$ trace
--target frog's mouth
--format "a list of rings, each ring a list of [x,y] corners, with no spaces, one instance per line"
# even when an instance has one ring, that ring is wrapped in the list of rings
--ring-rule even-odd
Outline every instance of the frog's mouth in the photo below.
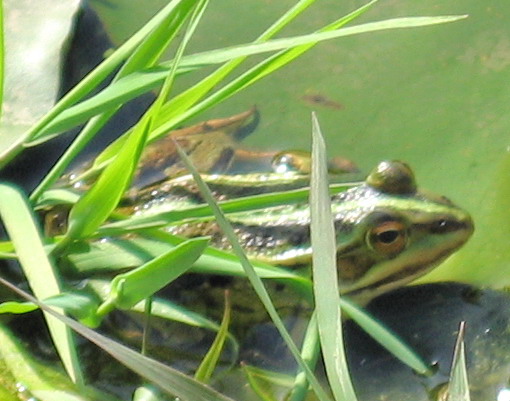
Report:
[[[437,256],[437,262],[432,264],[415,263],[407,266],[394,273],[387,276],[369,285],[346,292],[343,295],[355,298],[363,298],[370,297],[370,299],[380,294],[395,288],[398,288],[414,280],[430,271],[438,264],[449,256],[452,252],[449,248]]]

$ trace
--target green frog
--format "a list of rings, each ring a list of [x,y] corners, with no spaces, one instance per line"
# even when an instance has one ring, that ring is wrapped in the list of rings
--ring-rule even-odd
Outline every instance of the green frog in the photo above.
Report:
[[[341,293],[347,295],[362,304],[383,293],[402,286],[423,275],[464,244],[473,233],[473,223],[469,214],[445,198],[418,189],[413,172],[406,163],[398,161],[383,161],[376,166],[366,179],[352,184],[349,189],[332,196],[332,208],[337,239],[337,259]],[[239,142],[253,127],[258,114],[253,110],[226,119],[210,121],[177,131],[147,147],[135,176],[134,184],[127,193],[118,211],[125,214],[148,215],[181,208],[204,202],[197,188],[176,155],[174,139],[178,141],[201,173],[218,200],[222,200],[307,187],[309,180],[310,155],[303,152],[253,152],[240,147]],[[283,266],[295,267],[310,265],[312,251],[309,230],[310,218],[307,202],[302,202],[246,212],[229,213],[228,218],[249,258]],[[184,220],[165,229],[171,233],[185,237],[210,236],[212,246],[228,250],[230,246],[213,219]],[[50,236],[64,231],[67,212],[65,208],[55,208],[46,213],[46,229]],[[329,165],[332,181],[342,181],[357,169],[351,161],[336,158]],[[67,176],[63,182],[81,189],[88,187],[90,182],[79,181],[79,172]],[[250,172],[242,171],[248,164]]]

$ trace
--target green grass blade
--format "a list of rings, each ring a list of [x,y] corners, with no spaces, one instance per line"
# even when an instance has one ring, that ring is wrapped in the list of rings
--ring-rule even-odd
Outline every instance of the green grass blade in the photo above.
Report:
[[[149,129],[150,120],[144,118],[144,123],[138,125],[129,137],[124,146],[116,158],[103,172],[92,188],[86,193],[80,199],[72,208],[69,215],[69,227],[65,237],[61,244],[65,244],[69,241],[92,234],[108,217],[117,205],[129,184],[135,169]]]
[[[348,314],[363,330],[400,360],[409,366],[415,371],[421,374],[426,375],[432,374],[430,368],[403,340],[376,320],[347,299],[343,297],[340,302],[342,310]]]
[[[274,306],[266,289],[245,254],[241,246],[233,229],[216,202],[211,192],[198,173],[186,155],[176,143],[176,148],[183,162],[192,174],[203,197],[208,203],[213,210],[216,220],[232,247],[234,253],[238,257],[245,272],[250,282],[283,339],[301,368],[306,374],[311,386],[319,399],[322,401],[330,400],[328,396],[321,386],[317,379],[306,363],[302,359],[300,353]]]
[[[230,299],[227,291],[225,294],[225,308],[220,327],[214,340],[209,350],[203,359],[195,374],[195,379],[208,384],[217,365],[223,348],[228,337],[228,329],[230,322],[231,310]]]
[[[165,64],[167,68],[163,70],[159,69],[140,74],[135,73],[126,77],[117,85],[107,88],[94,97],[64,111],[51,125],[46,127],[44,132],[50,133],[64,130],[94,115],[101,110],[123,103],[154,88],[164,80],[167,75],[167,71],[175,64],[174,60]],[[218,83],[245,58],[240,58],[232,61],[194,86],[172,99],[170,108],[177,114],[182,110],[186,110],[192,104]],[[276,33],[316,0],[302,0],[259,37],[258,41],[264,41]],[[191,63],[191,68],[202,64],[199,59],[195,64]],[[229,58],[224,59],[215,63],[228,61]]]
[[[188,109],[209,92],[212,88],[223,80],[246,59],[247,55],[234,58],[214,72],[195,85],[181,93],[167,103],[165,110],[172,110],[172,114],[166,113],[166,118],[172,118],[178,115]],[[301,0],[296,4],[261,35],[256,39],[254,43],[260,43],[266,41],[276,34],[315,2],[317,0]]]
[[[117,88],[118,82],[130,74],[142,68],[152,67],[185,22],[192,8],[192,3],[188,1],[182,3],[171,12],[159,21],[151,32],[149,32],[115,76],[108,88]],[[119,109],[124,102],[120,102],[109,108],[102,105],[96,110],[93,115],[99,114],[87,123],[70,146],[30,196],[32,202],[36,201],[46,189],[52,185],[63,173],[72,160],[86,145]],[[70,109],[65,109],[57,118],[61,118],[68,113]],[[80,120],[87,121],[87,116],[82,114]],[[65,126],[61,130],[65,130]]]
[[[87,94],[89,93],[98,85],[113,71],[118,67],[120,63],[130,57],[135,50],[149,33],[170,15],[180,4],[188,0],[172,0],[146,24],[121,46],[107,58],[57,103],[57,105],[32,128],[27,136],[29,141],[35,138],[39,135],[39,130],[50,122],[61,112],[77,102]]]
[[[9,301],[0,303],[0,314],[8,313],[13,314],[22,314],[36,310],[38,307],[32,303],[26,302],[22,302]]]
[[[137,125],[113,162],[104,170],[96,184],[72,208],[69,217],[69,229],[64,240],[63,244],[71,240],[92,234],[111,213],[117,205],[128,186],[136,167],[148,133],[151,128],[152,115],[157,114],[161,105],[167,97],[174,79],[176,69],[183,52],[204,10],[207,1],[201,1],[197,6],[189,28],[178,50],[174,65],[167,77],[161,92],[153,105]],[[149,44],[143,43],[142,54],[147,55],[146,47],[152,44],[154,36],[149,35]],[[155,38],[160,37],[160,30],[156,29]],[[161,48],[156,48],[153,52],[159,55]],[[138,62],[143,62],[137,57]],[[134,66],[128,66],[128,70]],[[169,14],[168,19],[173,15]]]
[[[205,238],[195,238],[186,241],[158,257],[139,267],[128,272],[117,275],[111,282],[111,293],[105,302],[113,305],[118,308],[129,309],[144,299],[151,296],[187,271],[203,252],[208,244],[209,240]]]
[[[316,317],[316,313],[313,313],[308,325],[303,341],[302,349],[301,353],[304,360],[309,365],[311,369],[314,369],[320,354],[320,342]],[[303,401],[307,398],[309,384],[303,371],[301,371],[296,375],[292,389],[287,401]]]
[[[259,374],[262,371],[256,368],[247,365],[243,365],[242,368],[247,380],[249,385],[258,397],[259,401],[277,401],[281,398],[276,397],[267,376],[263,376]]]
[[[0,214],[10,239],[14,245],[19,261],[28,280],[30,286],[37,297],[44,299],[60,293],[60,286],[52,262],[46,254],[39,230],[26,200],[18,190],[8,185],[0,184]],[[60,322],[45,314],[52,339],[66,369],[72,380],[77,383],[83,382],[73,337],[68,328]]]
[[[58,313],[46,305],[2,278],[0,278],[0,283],[7,287],[27,300],[36,304],[44,311],[49,314],[104,350],[117,360],[142,377],[155,384],[168,394],[174,396],[178,397],[186,401],[235,401],[221,394],[209,387],[187,376],[179,371],[152,359],[144,356],[108,338],[65,316]]]
[[[347,366],[344,347],[340,309],[336,254],[336,238],[331,210],[331,202],[328,187],[328,173],[325,146],[315,114],[312,114],[312,131],[313,135],[312,148],[312,167],[310,201],[311,223],[311,241],[313,252],[313,284],[318,325],[320,338],[327,375],[334,396],[337,401],[345,400],[354,401],[356,397]]]
[[[5,401],[112,401],[120,401],[120,399],[90,386],[77,385],[73,384],[62,370],[58,363],[50,363],[46,360],[34,355],[33,344],[28,344],[8,327],[9,322],[1,322],[0,327],[0,358],[2,370],[2,384],[0,388],[0,400]],[[8,395],[3,394],[7,387]]]
[[[169,246],[176,246],[186,240],[166,233],[161,233],[161,237],[148,238],[116,239],[112,238],[104,242],[96,242],[89,244],[72,244],[67,255],[70,262],[79,273],[91,275],[96,272],[107,272],[141,265],[149,260],[162,254],[168,250]],[[208,248],[195,264],[193,268],[193,272],[244,276],[243,270],[237,257],[226,252],[213,248]],[[293,281],[304,287],[310,287],[310,281],[289,270],[258,262],[252,262],[258,275],[263,278],[277,279]],[[115,260],[118,256],[121,260]]]
[[[151,141],[162,136],[179,124],[205,110],[223,101],[287,64],[304,52],[289,53],[283,50],[283,52],[268,58],[229,83],[207,98],[174,118],[169,118],[173,111],[165,106],[164,112],[155,124],[159,127],[150,134],[149,139]],[[322,40],[382,30],[415,27],[454,21],[464,17],[454,16],[452,17],[420,17],[395,19],[365,24],[332,31],[322,32],[291,38],[275,40],[246,46],[243,50],[257,48],[269,51],[298,46],[308,46],[305,50],[309,49],[308,45]],[[240,56],[241,52],[235,52],[235,56]]]
[[[203,204],[177,210],[166,211],[166,209],[147,216],[133,216],[124,220],[107,224],[100,228],[97,233],[97,237],[112,236],[120,235],[130,231],[144,230],[148,228],[156,228],[165,226],[183,219],[206,218],[213,218],[212,210],[207,204]],[[251,211],[275,206],[292,204],[304,201],[307,199],[309,192],[308,188],[278,192],[276,192],[240,198],[224,201],[219,203],[224,213],[250,212]],[[331,185],[330,190],[332,194],[342,192],[356,184],[350,183],[343,184]],[[54,195],[64,196],[65,201],[73,199],[72,195],[58,192]]]
[[[448,394],[447,401],[471,401],[470,395],[466,364],[464,339],[465,335],[465,322],[460,322],[459,330],[455,347],[451,370],[450,379],[448,386]]]
[[[243,58],[252,55],[299,47],[307,47],[288,55],[278,61],[283,65],[278,65],[273,61],[271,71],[288,63],[319,42],[335,39],[341,37],[390,29],[397,29],[426,26],[435,24],[452,22],[466,17],[463,16],[417,17],[401,18],[369,23],[341,29],[331,30],[333,26],[342,26],[366,10],[373,2],[329,25],[319,32],[295,37],[272,40],[260,43],[256,41],[255,43],[229,47],[223,49],[201,53],[183,58],[181,68],[187,68],[215,64],[231,60],[232,62],[224,66],[197,85],[165,104],[165,113],[158,122],[158,125],[167,120],[172,121],[186,110],[226,76]],[[161,84],[167,74],[167,69],[162,70],[158,69],[145,72],[139,72],[133,76],[129,76],[120,82],[107,88],[95,96],[63,112],[42,130],[37,141],[28,142],[32,145],[48,139],[58,132],[71,128],[93,116],[101,110],[113,108]],[[162,135],[161,131],[169,131],[182,120],[169,124],[165,124],[155,137]],[[197,111],[185,118],[189,118],[199,112]],[[260,76],[257,80],[268,74],[268,72]],[[249,81],[250,85],[256,81]]]

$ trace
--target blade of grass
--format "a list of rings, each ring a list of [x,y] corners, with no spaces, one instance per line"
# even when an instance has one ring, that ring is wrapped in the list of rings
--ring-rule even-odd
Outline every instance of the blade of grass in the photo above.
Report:
[[[228,329],[230,322],[231,311],[230,298],[227,290],[225,293],[225,300],[224,313],[222,319],[221,325],[209,350],[203,359],[195,374],[195,378],[201,382],[205,383],[209,383],[213,373],[217,365],[223,348],[228,337]]]
[[[182,58],[184,51],[195,31],[199,22],[203,16],[203,14],[209,2],[208,0],[199,0],[195,8],[188,27],[177,51],[168,76],[163,85],[160,96],[156,100],[152,108],[157,119],[161,111],[161,108],[168,99],[171,88],[174,82],[177,70]]]
[[[468,381],[466,364],[464,340],[465,334],[465,323],[463,320],[459,326],[459,330],[455,347],[451,370],[450,379],[448,386],[448,394],[447,401],[470,401],[469,385]]]
[[[108,217],[115,208],[130,183],[147,137],[152,125],[153,117],[158,113],[161,106],[167,97],[174,80],[176,70],[180,59],[203,13],[208,1],[204,0],[198,2],[185,35],[178,49],[173,67],[165,80],[162,90],[155,102],[137,125],[113,162],[104,170],[99,179],[94,185],[72,208],[69,215],[69,228],[64,239],[59,246],[65,246],[69,241],[92,234]],[[157,38],[161,33],[156,28]],[[142,54],[147,54],[144,47]],[[153,42],[149,40],[149,45]]]
[[[208,203],[213,210],[216,220],[232,247],[233,252],[238,257],[245,272],[250,282],[280,334],[291,352],[301,368],[306,374],[310,384],[318,398],[322,401],[329,400],[329,397],[322,387],[313,373],[308,366],[302,359],[299,351],[291,337],[272,302],[268,292],[249,261],[240,244],[233,229],[225,217],[223,213],[215,201],[211,192],[207,186],[201,179],[200,175],[193,166],[184,151],[175,143],[176,148],[181,159],[185,165],[192,174],[203,197]]]
[[[328,187],[328,175],[325,145],[315,113],[312,113],[312,167],[310,201],[311,223],[311,240],[313,251],[313,261],[312,265],[314,294],[320,339],[327,376],[336,401],[344,400],[353,401],[357,399],[351,381],[344,350],[336,258],[336,238],[331,210],[331,202]]]
[[[227,76],[245,60],[247,56],[241,56],[233,59],[195,85],[178,95],[167,103],[166,109],[174,111],[172,116],[167,114],[166,118],[170,118],[183,112],[194,104]],[[317,0],[302,0],[297,3],[255,40],[254,43],[261,43],[266,41],[276,34],[315,2]]]
[[[33,344],[28,344],[9,328],[7,322],[1,322],[0,327],[0,358],[2,370],[2,384],[0,388],[9,390],[6,397],[0,389],[0,400],[5,401],[90,401],[94,400],[109,401],[121,401],[120,399],[91,386],[84,386],[74,385],[62,370],[59,364],[51,363],[34,355]]]
[[[0,213],[3,223],[14,246],[20,263],[31,287],[37,297],[44,299],[60,293],[60,285],[52,262],[46,254],[38,227],[25,198],[16,188],[0,183]],[[46,319],[52,339],[68,374],[74,383],[83,383],[82,375],[72,334],[67,327],[60,322],[45,314]]]
[[[172,111],[165,107],[165,112],[156,123],[157,129],[152,132],[149,137],[150,142],[162,136],[177,125],[203,111],[223,101],[287,64],[303,53],[302,52],[290,53],[284,51],[268,58],[229,83],[213,94],[185,112],[173,118],[168,118],[167,113],[171,115]],[[315,33],[297,38],[278,39],[260,44],[249,45],[250,48],[259,46],[265,49],[278,48],[283,44],[287,47],[292,47],[302,45],[308,45],[321,39],[345,36],[382,30],[423,26],[440,23],[454,21],[464,17],[422,17],[394,19],[355,26],[333,31]]]
[[[261,377],[257,374],[261,371],[248,365],[242,365],[243,371],[250,387],[255,393],[260,401],[278,401],[279,398],[275,396],[271,383],[267,379],[267,377]]]
[[[98,310],[98,315],[104,315],[114,308],[129,309],[144,299],[148,298],[187,271],[203,252],[209,241],[207,238],[195,238],[184,242],[178,246],[170,249],[169,251],[139,267],[128,272],[117,275],[110,283],[110,293],[105,301]]]
[[[315,33],[293,37],[258,42],[211,51],[189,56],[183,59],[182,68],[189,68],[195,65],[201,66],[221,63],[227,60],[232,60],[233,65],[240,59],[251,55],[301,47],[306,47],[293,54],[287,54],[284,62],[282,57],[278,63],[272,62],[272,69],[265,67],[266,72],[258,78],[251,78],[246,85],[250,85],[277,69],[288,63],[318,43],[324,41],[342,37],[383,30],[419,27],[456,21],[467,16],[414,17],[390,19],[385,21],[368,23],[346,28],[331,30],[330,26],[342,26],[360,14],[360,9]],[[32,146],[50,139],[57,133],[75,126],[93,116],[101,110],[112,108],[143,93],[158,86],[163,80],[167,73],[167,68],[143,72],[139,72],[134,76],[129,76],[123,81],[104,90],[97,95],[68,109],[53,120],[50,124],[46,125],[37,138],[26,143],[25,146]],[[223,80],[233,67],[226,64],[194,87],[173,99],[165,105],[165,114],[156,122],[158,126],[167,121],[173,121],[164,125],[151,139],[162,135],[161,131],[168,131],[184,120],[173,122],[180,115],[218,83]],[[373,2],[363,7],[361,11],[365,11]],[[185,118],[195,115],[200,111],[196,111]],[[245,87],[243,86],[234,93]]]
[[[317,326],[316,313],[313,313],[304,336],[301,354],[303,358],[312,370],[315,367],[320,353],[320,342],[318,328]],[[300,371],[296,376],[291,392],[288,398],[288,401],[304,401],[307,397],[309,385],[305,375],[303,371]]]
[[[392,353],[396,357],[404,363],[420,374],[429,375],[432,373],[430,367],[402,340],[395,334],[364,311],[358,307],[346,298],[341,298],[340,303],[342,310],[348,314],[360,327],[376,341]]]
[[[209,387],[189,377],[177,370],[167,366],[150,358],[145,357],[138,353],[88,328],[74,320],[58,313],[54,310],[22,290],[0,277],[0,283],[29,301],[39,306],[43,310],[98,346],[120,362],[139,375],[158,386],[168,394],[190,401],[235,401],[230,398],[221,394]]]
[[[70,263],[76,265],[76,271],[82,274],[92,274],[96,272],[106,272],[140,265],[154,257],[158,256],[168,250],[169,245],[178,245],[186,240],[163,232],[164,237],[125,239],[112,239],[100,243],[86,244],[83,248],[78,244],[72,246],[68,255]],[[245,276],[239,261],[235,256],[223,251],[213,248],[208,248],[193,267],[193,272]],[[291,271],[260,262],[253,262],[258,275],[264,278],[291,280],[304,286],[310,286],[309,280]],[[117,253],[126,254],[126,259],[118,261],[112,260],[117,257]]]
[[[72,208],[69,215],[69,221],[68,230],[64,238],[57,247],[65,246],[71,241],[91,234],[105,221],[117,205],[129,184],[135,169],[149,130],[150,119],[145,118],[143,122],[132,133],[129,137],[124,146],[116,158],[103,172],[97,181],[90,190],[83,195],[80,199]]]
[[[205,218],[213,217],[211,208],[207,204],[203,204],[177,210],[164,211],[147,216],[143,215],[133,216],[121,221],[107,224],[98,229],[96,237],[113,236],[124,234],[128,231],[144,230],[148,228],[156,228],[165,226],[184,219]],[[309,188],[280,192],[275,192],[268,194],[263,194],[223,201],[218,203],[221,207],[224,213],[234,213],[247,212],[276,206],[293,204],[306,200],[309,193]],[[357,184],[351,183],[330,186],[331,194],[339,193]]]
[[[160,22],[179,5],[184,2],[193,2],[193,0],[173,0],[166,6],[145,25],[82,80],[70,91],[36,124],[27,132],[22,135],[13,145],[0,154],[0,168],[4,166],[18,154],[23,149],[22,144],[25,142],[30,142],[39,132],[42,128],[50,122],[64,110],[76,103],[93,90],[117,68],[121,62],[128,58],[139,44]]]
[[[153,66],[158,60],[162,53],[177,34],[187,18],[192,9],[192,3],[182,3],[180,7],[177,7],[165,16],[141,42],[125,63],[117,73],[110,84],[107,88],[116,87],[119,81],[140,69]],[[89,121],[55,165],[29,197],[32,202],[36,201],[46,189],[54,183],[62,174],[72,160],[86,145],[97,133],[104,125],[122,106],[122,101],[110,109],[105,111],[104,106],[97,110],[99,114]],[[61,112],[60,116],[68,111],[68,109]]]

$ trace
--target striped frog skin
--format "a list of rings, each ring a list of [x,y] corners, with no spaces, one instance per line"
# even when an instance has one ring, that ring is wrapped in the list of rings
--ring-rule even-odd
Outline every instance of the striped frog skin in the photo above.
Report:
[[[383,161],[364,180],[331,198],[337,242],[337,260],[341,292],[364,304],[381,293],[400,287],[426,273],[465,243],[474,231],[473,223],[469,214],[444,197],[428,193],[417,188],[413,172],[406,164],[398,161]],[[248,212],[231,213],[227,216],[248,256],[253,259],[284,266],[302,266],[310,263],[312,254],[310,242],[310,216],[307,202],[297,204],[276,206]],[[309,176],[296,171],[286,174],[203,175],[218,200],[232,199],[237,197],[306,187]],[[204,202],[190,176],[182,176],[141,191],[132,199],[131,212],[141,216]],[[188,221],[166,228],[171,233],[187,237],[210,236],[213,246],[223,249],[230,249],[229,244],[214,221],[201,219]]]
[[[335,195],[331,198],[337,241],[336,253],[341,292],[363,304],[382,293],[404,285],[427,272],[464,244],[473,233],[473,224],[469,214],[444,197],[431,194],[418,189],[412,170],[404,163],[397,161],[383,161],[364,180],[358,182],[345,191]],[[256,123],[256,113],[252,110],[226,119],[209,121],[173,133],[148,147],[142,157],[132,186],[121,203],[119,211],[126,214],[147,215],[204,203],[194,182],[186,173],[176,154],[174,139],[179,141],[210,187],[219,201],[253,195],[308,187],[310,158],[309,154],[297,151],[279,152],[252,152],[239,147],[238,143]],[[253,259],[284,266],[298,267],[310,264],[312,251],[310,244],[310,217],[307,203],[276,206],[248,212],[231,213],[227,216],[248,256]],[[168,232],[186,237],[210,236],[212,245],[222,249],[230,249],[229,244],[213,220],[186,220],[167,228]],[[46,213],[46,230],[49,235],[61,234],[66,228],[67,212],[65,208],[56,208]],[[336,175],[355,171],[354,165],[344,159],[337,159],[330,167],[330,172]],[[69,186],[80,174],[76,172],[65,177],[62,185]],[[93,181],[81,181],[75,186],[82,190],[87,189]]]

